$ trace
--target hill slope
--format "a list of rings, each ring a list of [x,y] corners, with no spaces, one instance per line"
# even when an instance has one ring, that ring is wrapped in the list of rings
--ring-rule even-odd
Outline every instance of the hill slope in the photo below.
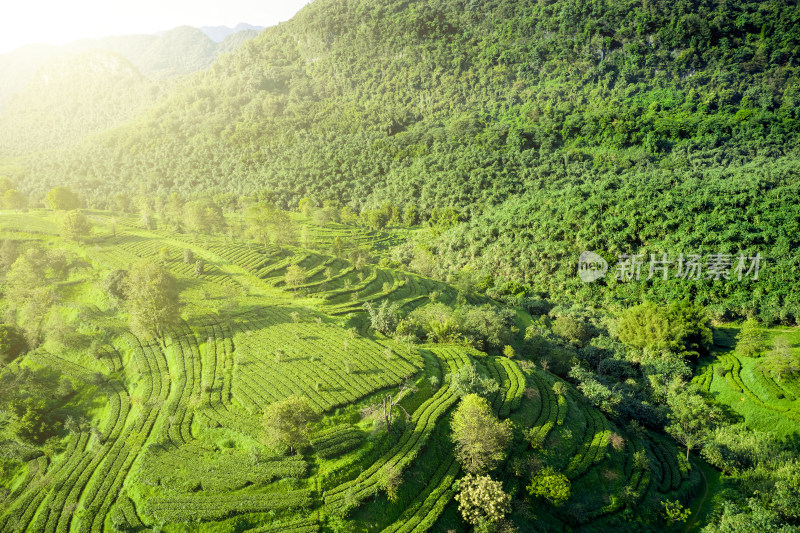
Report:
[[[145,177],[149,191],[223,189],[239,195],[269,188],[286,207],[309,195],[314,201],[335,200],[358,208],[415,203],[425,217],[440,206],[460,208],[462,221],[485,211],[479,225],[492,238],[510,229],[499,222],[517,201],[533,209],[509,235],[519,250],[485,261],[473,261],[488,251],[485,245],[464,250],[465,226],[439,248],[456,265],[492,268],[495,275],[525,280],[528,276],[515,266],[521,256],[549,255],[565,270],[572,270],[584,243],[610,254],[634,252],[656,235],[687,246],[657,252],[709,253],[717,242],[752,255],[758,243],[787,276],[780,284],[796,279],[797,264],[786,252],[797,245],[797,234],[778,213],[787,205],[760,194],[731,197],[730,192],[752,185],[741,180],[754,156],[763,175],[753,186],[776,191],[779,199],[797,189],[793,167],[800,124],[800,7],[752,2],[729,4],[609,1],[581,2],[389,2],[320,0],[304,8],[292,21],[269,29],[229,57],[220,58],[208,72],[197,74],[136,122],[92,140],[79,150],[29,162],[28,190],[44,190],[55,183],[73,183],[101,200],[117,189]],[[622,202],[621,194],[632,194],[645,213],[655,196],[675,214],[669,225],[655,217],[640,218],[629,232],[624,217],[588,226],[597,238],[579,239],[564,249],[562,233],[575,233],[594,212],[552,199],[570,188],[590,205]],[[738,212],[748,212],[754,226],[767,219],[787,225],[775,235],[745,236],[746,226],[735,230],[712,224],[692,230],[698,208],[701,214],[725,213],[716,220],[735,219]],[[683,182],[695,211],[661,197]],[[540,291],[557,291],[564,285],[539,278]],[[562,226],[558,232],[541,232],[545,219]],[[744,313],[748,305],[731,299],[725,303]],[[797,295],[783,294],[778,297],[796,307]],[[652,182],[640,196],[636,187]],[[524,226],[538,226],[530,236]]]

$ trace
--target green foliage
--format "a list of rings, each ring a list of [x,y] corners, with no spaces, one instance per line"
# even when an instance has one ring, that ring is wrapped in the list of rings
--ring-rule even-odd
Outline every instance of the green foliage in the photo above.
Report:
[[[21,331],[16,326],[8,324],[0,324],[0,366],[4,365],[12,361],[27,349],[27,343]]]
[[[64,214],[61,220],[62,235],[65,239],[77,242],[81,241],[91,233],[92,224],[84,214],[76,210],[72,210]]]
[[[128,307],[128,311],[131,330],[142,337],[154,336],[164,342],[169,329],[180,322],[180,311],[179,290],[175,278],[160,266],[148,260],[144,259],[132,265],[125,279],[125,297]]]
[[[288,447],[291,454],[295,454],[295,450],[301,450],[309,444],[309,424],[319,419],[319,415],[312,410],[307,398],[300,396],[291,396],[283,400],[270,404],[264,411],[264,418],[265,441],[267,445],[279,451]]]
[[[511,497],[503,491],[502,482],[493,480],[489,475],[479,476],[468,474],[458,480],[458,494],[454,497],[459,503],[458,509],[466,522],[475,525],[484,520],[493,523],[500,521],[510,510]]]
[[[747,357],[751,357],[757,355],[765,349],[765,336],[763,331],[757,321],[753,317],[744,321],[736,337],[736,350],[738,354]]]
[[[670,410],[669,418],[671,423],[664,428],[672,437],[685,446],[687,460],[692,449],[697,448],[707,441],[710,433],[718,423],[722,422],[723,416],[719,408],[709,403],[692,387],[679,387],[670,394],[667,400]]]
[[[296,264],[287,267],[285,277],[286,284],[293,289],[296,294],[298,287],[306,282],[307,275],[307,270]]]
[[[529,494],[532,496],[545,499],[553,505],[557,507],[569,500],[571,493],[571,484],[568,478],[551,467],[546,467],[533,476],[530,484],[526,487]]]
[[[66,187],[55,187],[48,192],[47,199],[50,209],[68,211],[79,209],[81,206],[81,202],[77,194],[76,194]]]
[[[792,346],[787,337],[777,337],[774,341],[774,346],[767,354],[760,365],[764,370],[770,373],[779,381],[793,376],[800,373],[800,358],[792,352]]]
[[[679,501],[675,500],[668,500],[662,502],[663,509],[662,512],[667,523],[671,525],[676,523],[685,522],[689,517],[691,513],[691,510],[685,509]]]
[[[492,378],[481,374],[474,363],[471,363],[460,366],[457,372],[452,372],[447,375],[450,384],[450,388],[454,391],[456,395],[462,398],[469,395],[477,395],[487,397],[493,394],[499,390],[499,384]]]
[[[390,303],[388,299],[384,299],[378,307],[369,302],[364,304],[364,308],[368,313],[371,327],[375,330],[387,336],[394,334],[398,323],[398,317],[399,303]]]
[[[591,332],[582,321],[570,316],[563,315],[556,317],[552,324],[552,331],[568,343],[577,346],[583,346],[591,337]]]
[[[617,335],[621,341],[636,348],[656,351],[663,350],[671,350],[686,356],[696,356],[707,351],[713,341],[708,319],[702,307],[685,301],[675,302],[663,308],[649,301],[629,309],[620,317]]]
[[[221,208],[217,205],[208,201],[195,201],[186,203],[183,207],[184,215],[184,222],[188,230],[200,233],[216,233],[224,231],[226,224]]]
[[[453,415],[451,425],[453,431],[452,436],[456,446],[456,456],[464,470],[472,474],[483,474],[494,469],[506,456],[506,450],[511,440],[512,432],[510,421],[500,422],[493,413],[490,405],[486,399],[476,394],[468,394],[462,398]]]
[[[18,210],[26,208],[28,203],[27,197],[19,191],[15,189],[9,189],[2,195],[3,205],[5,208]]]
[[[128,271],[123,269],[118,269],[111,272],[103,281],[103,289],[112,297],[117,300],[122,300],[125,298],[126,288],[126,282],[128,274]]]

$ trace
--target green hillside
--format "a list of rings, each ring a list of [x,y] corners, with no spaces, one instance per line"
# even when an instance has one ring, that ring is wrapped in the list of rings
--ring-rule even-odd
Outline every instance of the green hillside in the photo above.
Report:
[[[289,21],[262,31],[233,33],[217,44],[196,28],[115,40],[115,51],[90,50],[29,69],[16,55],[11,69],[31,77],[0,117],[0,531],[35,532],[605,533],[611,531],[732,533],[800,531],[800,9],[796,3],[602,0],[314,0]],[[44,61],[47,50],[28,48],[32,59]]]
[[[58,183],[72,183],[100,206],[118,188],[155,193],[211,188],[240,195],[269,189],[283,206],[294,206],[302,197],[339,202],[358,211],[391,203],[401,208],[414,203],[424,219],[441,207],[455,207],[463,224],[431,245],[453,267],[469,266],[534,286],[545,295],[565,289],[581,250],[595,249],[612,257],[646,248],[661,253],[761,252],[772,272],[796,281],[796,216],[791,198],[797,194],[799,8],[779,3],[706,4],[698,2],[436,2],[317,1],[307,6],[292,21],[267,30],[232,55],[220,58],[208,72],[197,74],[135,122],[85,142],[79,150],[22,160],[27,191],[42,191]],[[708,295],[701,287],[634,288],[653,297],[692,295],[741,315],[755,310],[768,320],[794,321],[799,298],[784,287],[768,289],[772,296],[743,302],[753,287],[715,289]],[[629,290],[602,291],[616,298],[630,297]]]
[[[5,500],[0,522],[7,530],[114,530],[163,524],[171,531],[193,530],[192,522],[203,522],[202,530],[285,531],[290,526],[307,531],[416,531],[465,526],[454,509],[452,483],[461,472],[448,437],[449,421],[459,397],[448,374],[472,363],[500,386],[487,397],[495,414],[514,423],[510,453],[497,470],[515,494],[542,458],[565,473],[573,495],[563,508],[534,500],[541,527],[562,522],[592,529],[630,522],[626,509],[657,507],[665,497],[689,502],[698,489],[699,477],[672,442],[614,413],[597,410],[575,387],[526,360],[533,355],[525,344],[521,360],[486,354],[451,336],[427,345],[379,334],[365,320],[364,305],[392,302],[408,317],[429,305],[466,310],[454,288],[391,268],[360,264],[322,252],[337,235],[357,243],[359,229],[335,224],[321,226],[297,220],[314,235],[314,249],[258,244],[223,236],[142,229],[135,219],[90,210],[91,232],[79,245],[58,237],[59,218],[44,212],[0,215],[5,251],[12,242],[19,257],[6,271],[5,310],[26,332],[31,350],[2,369],[3,383],[26,383],[18,390],[2,389],[2,405],[40,397],[36,387],[59,382],[58,392],[31,410],[40,414],[25,424],[12,413],[7,431],[21,441],[3,443]],[[108,278],[144,259],[161,266],[177,279],[183,310],[162,341],[128,329],[126,303],[110,294]],[[281,456],[263,445],[262,417],[267,405],[301,393],[324,418],[313,426],[311,444],[301,455]],[[45,283],[53,287],[55,299],[44,309],[44,326],[36,330],[36,310],[14,297],[22,281],[20,269],[40,253],[63,257],[62,269],[47,268],[28,290]],[[409,417],[397,415],[390,432],[381,431],[380,416],[363,414],[386,394],[394,394],[412,385],[400,404]],[[387,502],[385,478],[390,468],[403,475],[399,494]],[[290,288],[288,272],[294,264],[307,271],[303,283]],[[532,509],[511,513],[513,522],[531,525]]]

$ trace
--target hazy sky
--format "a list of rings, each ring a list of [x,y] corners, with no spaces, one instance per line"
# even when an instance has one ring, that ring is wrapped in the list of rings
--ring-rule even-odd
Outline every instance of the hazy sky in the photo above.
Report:
[[[64,44],[81,38],[156,32],[166,30],[182,25],[198,26],[235,25],[240,22],[264,26],[270,26],[289,19],[310,0],[48,0],[6,0],[0,8],[0,53],[4,53],[26,44],[37,43]]]

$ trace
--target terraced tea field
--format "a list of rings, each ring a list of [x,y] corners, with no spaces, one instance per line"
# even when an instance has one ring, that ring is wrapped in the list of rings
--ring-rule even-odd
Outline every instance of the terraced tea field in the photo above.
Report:
[[[635,504],[673,498],[688,499],[699,480],[674,444],[662,436],[616,426],[569,384],[561,395],[554,392],[557,376],[510,358],[491,356],[460,344],[416,344],[396,341],[352,325],[355,317],[364,315],[364,303],[397,302],[403,315],[433,299],[450,305],[457,297],[451,286],[413,274],[372,264],[357,267],[348,259],[294,246],[266,246],[225,237],[144,230],[133,219],[120,219],[112,231],[107,214],[94,212],[95,232],[83,246],[64,242],[50,213],[0,214],[0,237],[62,250],[80,259],[59,304],[64,313],[92,314],[103,340],[91,356],[86,344],[46,342],[19,362],[30,369],[54,368],[72,381],[77,393],[58,413],[59,418],[73,417],[80,422],[56,436],[53,453],[29,459],[2,500],[0,530],[49,532],[86,531],[198,531],[305,532],[318,531],[423,532],[465,528],[456,511],[454,482],[462,472],[448,435],[450,415],[459,401],[446,376],[474,363],[501,386],[489,399],[495,415],[513,421],[514,437],[506,468],[537,450],[559,449],[564,459],[560,467],[581,499],[558,509],[540,507],[542,523],[571,523],[577,526],[612,527],[620,513]],[[162,265],[178,279],[184,306],[182,318],[162,343],[131,334],[123,310],[106,295],[101,283],[114,269],[124,269],[144,257]],[[298,455],[277,455],[262,445],[264,408],[291,395],[303,395],[322,418],[313,428],[310,448]],[[764,394],[785,394],[771,409],[788,408],[800,395],[790,384],[765,382],[754,385],[729,354],[723,363],[736,367],[725,387],[740,387],[753,404]],[[399,404],[409,416],[398,416],[390,433],[360,412],[405,383],[416,386]],[[339,237],[360,245],[375,236],[334,225],[311,233],[316,243]],[[384,477],[390,468],[404,475],[397,499],[387,500]],[[287,268],[301,265],[307,276],[297,287],[287,287]],[[186,250],[206,264],[202,275],[183,259]],[[612,433],[625,439],[623,448],[611,446]],[[525,490],[511,476],[510,491]],[[646,456],[646,463],[634,461],[635,453]],[[74,321],[78,332],[89,326]]]

